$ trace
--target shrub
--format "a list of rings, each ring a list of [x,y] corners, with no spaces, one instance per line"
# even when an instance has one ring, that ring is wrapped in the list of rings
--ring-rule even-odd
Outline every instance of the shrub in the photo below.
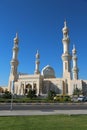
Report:
[[[57,95],[55,99],[57,100],[55,101],[64,102],[71,101],[71,100],[70,96],[66,95]]]

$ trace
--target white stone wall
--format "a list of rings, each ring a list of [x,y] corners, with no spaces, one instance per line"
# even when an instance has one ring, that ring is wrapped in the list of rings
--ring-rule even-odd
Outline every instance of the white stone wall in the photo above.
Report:
[[[41,93],[45,93],[43,94],[48,93],[49,90],[52,90],[56,92],[57,93],[58,93],[62,94],[63,92],[63,80],[62,79],[54,78],[47,78],[49,79],[44,79],[43,82],[43,90],[42,88],[43,92]]]

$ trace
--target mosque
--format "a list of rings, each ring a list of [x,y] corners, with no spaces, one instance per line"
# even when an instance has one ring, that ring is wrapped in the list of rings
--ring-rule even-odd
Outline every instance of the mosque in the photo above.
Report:
[[[11,67],[9,79],[8,84],[8,90],[12,92],[13,89],[14,94],[21,95],[27,95],[27,94],[30,89],[35,90],[37,95],[45,95],[51,90],[55,91],[58,94],[63,94],[72,95],[75,88],[76,88],[80,89],[86,93],[87,91],[87,80],[85,80],[79,79],[78,72],[79,74],[79,71],[77,61],[78,60],[77,56],[77,52],[74,44],[72,51],[72,55],[70,54],[69,49],[70,42],[69,35],[69,30],[67,26],[66,21],[64,21],[64,26],[62,30],[63,34],[62,42],[63,44],[63,53],[61,57],[62,58],[63,66],[63,75],[61,78],[57,78],[55,75],[55,72],[53,68],[49,65],[45,66],[42,70],[41,73],[39,69],[40,63],[40,55],[38,51],[37,51],[36,55],[35,68],[34,74],[30,75],[21,73],[18,73],[18,63],[19,65],[18,58],[18,49],[19,51],[18,43],[19,41],[17,33],[16,36],[14,39],[13,53],[11,62],[10,63]],[[71,67],[71,61],[73,65],[72,69]],[[14,82],[14,86],[12,90],[12,85]]]

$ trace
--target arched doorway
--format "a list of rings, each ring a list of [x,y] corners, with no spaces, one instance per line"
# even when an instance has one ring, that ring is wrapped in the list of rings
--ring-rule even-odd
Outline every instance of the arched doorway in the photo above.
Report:
[[[30,89],[31,91],[32,89],[32,85],[31,84],[27,84],[25,87],[25,95],[27,95]]]

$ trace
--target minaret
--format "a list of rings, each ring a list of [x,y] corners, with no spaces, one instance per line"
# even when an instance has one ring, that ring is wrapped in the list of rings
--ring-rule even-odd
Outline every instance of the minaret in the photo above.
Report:
[[[39,68],[40,60],[40,56],[38,52],[38,49],[36,55],[35,68],[35,74],[39,74],[40,73]]]
[[[77,59],[78,59],[76,54],[77,52],[75,46],[73,45],[72,55],[73,65],[72,71],[73,75],[73,79],[76,80],[78,79],[78,72],[79,70],[77,66]]]
[[[19,51],[18,44],[18,40],[19,42],[18,38],[18,34],[16,32],[16,38],[15,36],[14,40],[13,53],[11,63],[10,61],[11,69],[10,74],[8,87],[11,92],[11,89],[12,81],[15,81],[13,82],[17,81],[18,75],[17,76],[17,71],[18,63],[19,63],[17,58],[18,56],[18,49]]]
[[[63,34],[63,40],[62,38],[63,48],[62,60],[63,62],[63,78],[67,79],[67,78],[71,79],[71,56],[69,52],[69,46],[70,40],[68,34],[69,31],[67,25],[66,24],[66,20],[64,23],[64,26],[62,30]]]

